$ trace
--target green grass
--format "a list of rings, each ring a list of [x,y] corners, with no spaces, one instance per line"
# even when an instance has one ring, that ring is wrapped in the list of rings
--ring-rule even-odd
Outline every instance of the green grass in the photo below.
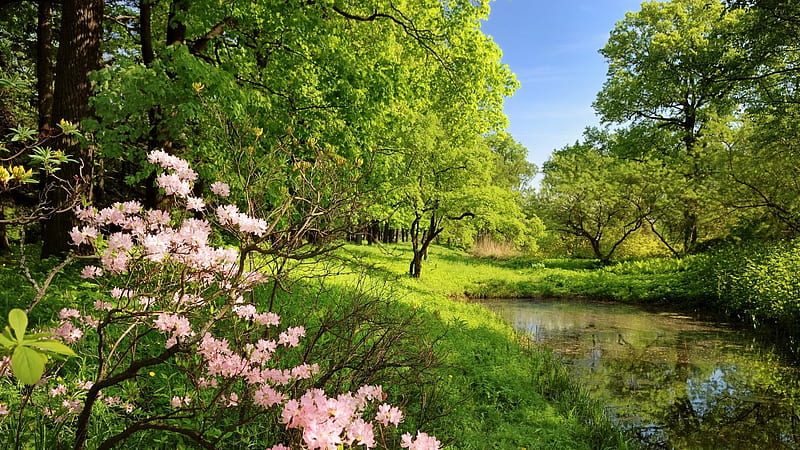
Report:
[[[519,335],[508,325],[480,304],[462,301],[493,280],[524,280],[528,271],[505,267],[495,261],[472,258],[461,252],[434,246],[419,280],[406,276],[411,251],[403,245],[386,247],[347,246],[342,254],[356,266],[368,266],[367,272],[372,282],[388,283],[393,286],[400,303],[429,314],[429,334],[444,336],[437,343],[445,365],[449,387],[444,404],[457,406],[438,422],[433,431],[452,443],[454,448],[476,449],[491,448],[620,448],[629,445],[604,416],[602,406],[591,400],[571,379],[567,371],[553,355],[526,345],[526,337]],[[341,276],[337,282],[345,283],[353,277]],[[566,261],[553,261],[558,265]]]
[[[697,256],[680,259],[652,259],[637,261],[624,261],[605,267],[595,260],[569,259],[540,259],[524,256],[502,260],[473,258],[459,251],[435,247],[424,267],[421,279],[401,281],[411,289],[446,295],[460,295],[472,298],[531,298],[545,296],[580,296],[592,298],[645,303],[703,302],[711,296],[697,262],[704,257]],[[384,246],[386,247],[353,246],[346,249],[357,258],[364,258],[375,266],[374,273],[383,273],[387,279],[398,278],[404,271],[411,254],[405,245]]]
[[[628,448],[628,443],[603,414],[603,406],[588,398],[553,354],[532,347],[526,339],[481,305],[463,301],[463,296],[485,290],[492,280],[522,282],[542,267],[516,267],[530,262],[473,259],[459,252],[435,246],[419,280],[406,276],[410,250],[402,246],[388,247],[388,253],[372,247],[348,246],[337,255],[350,267],[322,279],[300,279],[276,299],[275,308],[287,325],[305,324],[309,332],[301,344],[312,360],[319,362],[327,379],[318,381],[331,393],[352,390],[365,383],[381,383],[390,397],[386,400],[403,408],[406,416],[401,432],[420,429],[434,435],[452,449],[525,449],[542,448],[569,449]],[[44,328],[62,306],[90,305],[98,294],[77,276],[79,265],[74,265],[57,278],[48,295],[31,314],[32,323]],[[25,424],[25,443],[30,448],[70,447],[71,423],[54,424],[48,418],[34,418]],[[0,271],[5,288],[0,307],[3,317],[11,307],[24,307],[34,295],[10,257]],[[225,446],[241,448],[264,445],[282,431],[268,415],[260,422],[225,434]],[[142,377],[136,385],[119,389],[147,389],[157,402],[159,393],[179,391],[182,378],[167,365],[152,368],[156,376]],[[135,448],[148,445],[192,447],[192,442],[164,431],[147,435],[137,434],[120,448]],[[98,406],[90,432],[98,437],[120,425],[116,411]],[[89,377],[76,358],[58,372],[66,379]],[[5,378],[0,385],[0,400],[18,395],[16,385]],[[567,271],[572,261],[545,261],[552,271]],[[35,264],[33,276],[42,280],[52,262]],[[254,293],[262,307],[268,303],[266,290]],[[38,401],[47,402],[47,392],[41,392]],[[90,447],[103,439],[89,439]],[[110,389],[108,395],[121,394]]]

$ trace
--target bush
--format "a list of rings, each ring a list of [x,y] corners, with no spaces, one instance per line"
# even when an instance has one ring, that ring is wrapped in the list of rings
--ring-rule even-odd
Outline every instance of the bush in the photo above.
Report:
[[[730,313],[757,325],[770,323],[779,325],[795,334],[799,331],[798,326],[800,318],[800,244],[800,239],[778,242],[767,245],[762,244],[740,245],[719,250],[712,254],[711,268],[716,276],[716,290],[719,303]]]

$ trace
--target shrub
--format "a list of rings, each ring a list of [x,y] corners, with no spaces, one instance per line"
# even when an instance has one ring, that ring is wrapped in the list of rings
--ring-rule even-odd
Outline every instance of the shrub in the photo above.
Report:
[[[4,417],[0,425],[7,443],[60,448],[74,431],[74,448],[132,446],[146,434],[149,445],[181,445],[185,440],[204,447],[236,445],[237,439],[285,448],[278,440],[311,448],[334,448],[339,445],[394,446],[391,429],[403,419],[398,408],[382,402],[386,396],[380,385],[366,385],[330,398],[321,388],[320,366],[301,350],[300,339],[307,333],[303,325],[279,328],[280,316],[256,304],[255,289],[269,281],[265,257],[279,245],[263,239],[276,225],[242,212],[234,204],[219,204],[214,213],[197,219],[209,206],[204,199],[193,197],[192,183],[198,175],[183,160],[155,151],[149,159],[167,170],[157,178],[159,186],[176,199],[174,211],[145,210],[136,202],[117,203],[106,209],[79,208],[77,214],[84,224],[71,230],[74,244],[97,250],[101,265],[86,265],[80,274],[94,288],[93,303],[59,311],[60,324],[49,333],[74,346],[80,356],[51,367],[46,377],[26,387],[0,411]],[[438,440],[419,431],[414,438],[409,432],[400,437],[400,447],[438,448]],[[218,199],[230,192],[222,182],[210,185]],[[222,241],[239,242],[237,247],[213,246]],[[58,433],[42,434],[42,427],[62,430]],[[16,313],[14,329],[22,329]]]

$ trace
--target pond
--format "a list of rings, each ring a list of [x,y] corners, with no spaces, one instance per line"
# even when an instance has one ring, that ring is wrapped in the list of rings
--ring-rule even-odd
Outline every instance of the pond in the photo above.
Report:
[[[605,404],[616,423],[628,430],[647,447],[685,449],[711,448],[762,449],[800,448],[800,371],[780,358],[771,348],[762,344],[747,332],[732,327],[674,312],[656,312],[622,304],[549,299],[545,300],[489,300],[485,304],[518,329],[530,333],[535,345],[550,348],[562,358],[593,396]]]

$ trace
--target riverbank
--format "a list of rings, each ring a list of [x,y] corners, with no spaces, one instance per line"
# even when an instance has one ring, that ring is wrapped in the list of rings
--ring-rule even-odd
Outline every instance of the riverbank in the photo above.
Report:
[[[629,444],[605,416],[603,405],[591,399],[551,353],[533,348],[524,337],[482,306],[454,300],[446,295],[472,290],[473,270],[488,270],[488,266],[461,253],[435,247],[421,280],[407,278],[406,248],[394,248],[387,254],[376,248],[348,247],[339,254],[346,264],[320,262],[308,268],[308,275],[323,273],[325,277],[287,280],[289,291],[271,299],[269,290],[254,291],[254,302],[261,310],[271,304],[284,323],[306,326],[307,333],[302,345],[305,359],[319,362],[324,378],[316,381],[332,393],[352,390],[363,384],[383,384],[388,400],[402,408],[406,415],[400,432],[423,430],[439,438],[448,448],[471,449],[561,448],[566,449],[627,448]],[[48,327],[65,306],[87,311],[104,294],[78,276],[78,264],[66,268],[56,279],[48,294],[30,314],[31,326]],[[67,418],[57,422],[29,407],[21,417],[26,425],[21,438],[35,448],[69,446],[74,420]],[[6,288],[0,297],[0,313],[28,304],[34,295],[11,256],[4,260],[0,275]],[[271,413],[263,420],[225,435],[225,446],[265,444],[283,431]],[[151,392],[175,392],[185,387],[179,373],[166,364],[153,369],[146,378]],[[155,443],[193,447],[193,442],[179,435],[155,431],[125,447]],[[113,430],[116,411],[99,407],[89,434],[96,440]],[[10,376],[0,379],[1,402],[13,411],[18,389]],[[58,382],[72,387],[81,375],[71,361],[58,372]],[[52,261],[31,267],[33,277],[41,280]],[[134,410],[157,407],[150,399],[131,400]],[[12,438],[8,428],[15,423],[0,416],[0,434]],[[33,397],[47,405],[49,392],[45,390]],[[81,354],[83,345],[91,352],[91,342],[72,346]],[[230,418],[221,416],[220,428]]]
[[[681,258],[656,258],[622,261],[607,265],[588,259],[543,259],[531,256],[520,256],[504,259],[474,258],[457,251],[439,250],[441,256],[432,256],[423,273],[423,278],[430,277],[437,279],[435,290],[440,293],[478,299],[498,298],[578,297],[596,300],[606,300],[713,314],[718,320],[731,320],[751,328],[755,328],[775,339],[786,341],[792,347],[800,335],[800,254],[800,240],[747,245],[743,243]],[[383,255],[379,250],[366,247],[354,250],[386,263],[399,256],[395,272],[403,269],[405,247],[387,247],[388,255]]]

